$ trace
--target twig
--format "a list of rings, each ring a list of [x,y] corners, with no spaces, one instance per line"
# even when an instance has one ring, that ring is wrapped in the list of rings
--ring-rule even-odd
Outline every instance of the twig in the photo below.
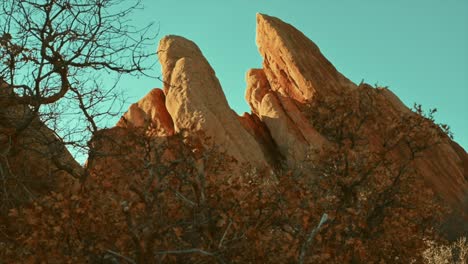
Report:
[[[132,264],[136,264],[137,263],[133,260],[118,253],[114,251],[110,250],[106,250],[106,252],[118,257],[123,259]]]
[[[299,261],[298,262],[299,264],[303,264],[305,259],[306,253],[312,242],[312,241],[316,234],[320,229],[323,224],[327,221],[328,217],[329,216],[325,213],[324,213],[321,218],[320,221],[317,226],[313,229],[311,231],[302,245],[299,257]]]
[[[220,257],[213,253],[206,251],[202,249],[193,248],[191,249],[175,250],[171,250],[155,252],[155,254],[159,255],[174,254],[185,254],[198,253],[200,254],[209,256],[214,257],[221,263],[225,263],[224,262]]]
[[[218,248],[221,248],[225,238],[232,224],[232,220],[231,219],[220,241],[218,245]]]
[[[196,207],[197,204],[189,199],[179,192],[175,190],[172,190],[175,192],[176,196],[180,198],[184,201],[190,205],[190,207]]]
[[[193,248],[193,249],[175,250],[171,250],[155,252],[155,253],[159,255],[172,254],[182,254],[199,253],[204,255],[213,256],[215,255],[202,249]]]

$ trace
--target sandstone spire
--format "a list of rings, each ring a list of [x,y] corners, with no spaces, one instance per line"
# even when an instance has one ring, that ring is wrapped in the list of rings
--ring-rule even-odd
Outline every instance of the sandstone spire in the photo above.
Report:
[[[193,132],[203,132],[205,136],[211,138],[213,142],[222,147],[231,155],[241,162],[248,161],[258,165],[266,165],[265,154],[262,150],[263,148],[255,139],[241,124],[236,114],[229,106],[215,73],[198,47],[191,41],[179,36],[166,36],[160,42],[158,53],[164,80],[164,90],[166,94],[166,107],[174,122],[175,132],[186,130]]]

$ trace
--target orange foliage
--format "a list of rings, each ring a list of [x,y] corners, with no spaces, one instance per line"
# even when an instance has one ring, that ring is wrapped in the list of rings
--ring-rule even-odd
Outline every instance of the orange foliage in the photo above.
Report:
[[[421,150],[437,142],[437,137],[430,133],[433,123],[416,115],[405,116],[400,120],[391,120],[392,125],[384,130],[385,138],[374,138],[372,145],[358,136],[379,113],[355,105],[366,96],[353,94],[341,102],[318,101],[310,108],[311,120],[334,143],[319,152],[311,152],[311,159],[303,162],[301,170],[289,168],[276,172],[251,167],[247,164],[239,164],[207,141],[203,143],[181,133],[169,138],[155,138],[150,131],[116,128],[100,132],[91,143],[94,151],[93,159],[87,162],[92,173],[79,190],[45,195],[27,206],[10,210],[8,216],[1,218],[0,256],[5,262],[84,263],[104,263],[109,260],[124,263],[201,263],[400,263],[421,262],[420,252],[425,248],[423,237],[430,237],[437,240],[436,228],[444,211],[413,166],[413,162]],[[329,217],[322,225],[317,225],[324,213]],[[395,151],[404,151],[405,157],[394,155]],[[360,92],[370,92],[364,88]]]

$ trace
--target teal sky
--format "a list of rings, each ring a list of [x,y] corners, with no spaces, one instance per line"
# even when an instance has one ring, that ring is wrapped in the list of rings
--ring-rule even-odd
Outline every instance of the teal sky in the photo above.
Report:
[[[180,35],[192,40],[198,45],[216,72],[232,108],[239,113],[251,111],[244,99],[245,85],[245,74],[248,69],[261,67],[261,59],[255,43],[256,12],[260,12],[277,17],[295,26],[317,44],[325,55],[339,71],[356,83],[364,79],[366,83],[387,86],[407,105],[412,106],[414,102],[422,104],[425,109],[437,108],[436,120],[450,125],[455,135],[455,140],[468,150],[468,0],[362,0],[356,1],[346,0],[240,0],[230,1],[208,0],[143,0],[144,9],[135,13],[131,19],[137,24],[158,23],[161,30],[152,49],[156,51],[159,39],[168,34]],[[130,94],[129,102],[133,102],[145,95],[151,88],[163,86],[160,81],[142,78],[138,79],[124,78],[120,85]],[[158,75],[160,70],[158,65],[154,72]]]

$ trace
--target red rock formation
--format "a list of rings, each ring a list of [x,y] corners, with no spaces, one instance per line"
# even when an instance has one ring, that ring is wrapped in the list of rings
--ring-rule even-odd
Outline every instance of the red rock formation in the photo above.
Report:
[[[309,250],[324,263],[330,263],[334,253],[340,260],[336,263],[389,263],[402,254],[410,255],[420,252],[404,252],[409,247],[422,248],[422,240],[439,214],[438,205],[432,202],[433,192],[453,211],[453,215],[444,219],[449,224],[445,232],[455,236],[468,232],[468,154],[429,119],[411,111],[389,90],[364,84],[356,85],[341,75],[321,53],[318,47],[298,30],[276,18],[258,14],[257,19],[257,44],[264,59],[263,68],[248,70],[246,98],[253,112],[239,116],[230,109],[214,71],[200,50],[192,41],[176,36],[166,36],[160,42],[158,52],[164,83],[163,90],[155,89],[128,109],[115,127],[98,131],[90,142],[91,151],[87,165],[91,175],[87,181],[95,211],[104,210],[100,217],[90,211],[89,222],[99,221],[99,227],[117,228],[113,235],[121,242],[115,244],[107,229],[97,240],[99,230],[89,231],[96,249],[122,247],[121,256],[135,254],[141,263],[146,263],[144,251],[150,256],[159,250],[183,247],[211,250],[235,254],[234,263],[245,260],[272,259],[284,254],[288,262],[295,262],[311,240],[314,228],[323,212],[330,213],[330,225],[321,235],[317,248]],[[28,110],[3,99],[0,88],[0,173],[11,163],[14,171],[38,179],[52,179],[44,192],[60,189],[68,184],[62,168],[56,165],[57,157],[79,175],[82,168],[76,164],[51,131],[38,119],[11,145],[11,137],[15,132],[14,118]],[[213,144],[220,148],[206,155],[204,146]],[[251,256],[238,257],[237,250],[244,252],[251,249]],[[257,167],[244,174],[239,174],[248,164]],[[152,243],[161,238],[171,243]],[[428,183],[434,192],[428,190],[422,182]],[[27,234],[22,238],[30,245]],[[59,214],[61,221],[70,221]],[[402,177],[406,183],[397,185]]]
[[[369,148],[375,151],[381,151],[383,145],[387,140],[385,131],[391,128],[395,120],[406,115],[414,115],[389,89],[374,89],[367,85],[357,86],[337,71],[333,65],[322,55],[318,47],[298,30],[274,17],[257,14],[257,43],[260,53],[264,58],[263,69],[252,69],[247,74],[247,85],[246,98],[252,109],[252,113],[239,117],[230,109],[214,71],[199,49],[193,42],[179,36],[167,36],[161,40],[158,50],[158,54],[162,67],[164,82],[164,96],[161,90],[153,90],[144,98],[132,106],[119,122],[117,126],[146,128],[150,124],[158,130],[160,136],[171,135],[180,131],[201,132],[239,161],[252,163],[257,166],[276,164],[275,160],[286,160],[288,165],[293,167],[303,161],[311,150],[319,150],[332,143],[327,140],[328,135],[320,133],[306,113],[307,105],[319,97],[337,101],[349,98],[351,104],[357,107],[361,104],[370,104],[371,111],[381,113],[378,119],[369,120],[363,123],[360,133],[368,140]],[[466,152],[447,137],[440,142],[422,153],[423,157],[415,161],[416,168],[441,196],[456,208],[466,211],[468,167]],[[395,160],[407,158],[408,150],[406,146],[399,146],[389,154]],[[350,113],[357,109],[350,109]]]
[[[257,42],[260,53],[264,57],[263,69],[253,69],[248,72],[246,98],[253,112],[240,117],[230,109],[214,71],[200,50],[193,42],[179,36],[167,36],[161,40],[158,51],[164,77],[164,93],[156,88],[137,103],[133,104],[114,129],[101,133],[114,139],[127,136],[125,129],[156,129],[158,137],[170,136],[185,131],[194,134],[202,132],[215,144],[222,147],[226,152],[240,162],[249,162],[255,166],[269,166],[275,168],[284,161],[290,169],[298,169],[303,160],[312,158],[310,154],[337,143],[330,139],[331,135],[323,129],[320,119],[312,120],[309,115],[311,104],[318,100],[346,103],[350,108],[342,122],[351,124],[358,110],[364,106],[371,114],[359,126],[358,134],[369,152],[382,153],[387,143],[400,137],[402,132],[396,121],[411,118],[422,121],[426,120],[411,111],[390,90],[382,88],[376,89],[366,84],[356,85],[341,75],[321,53],[317,46],[294,27],[275,18],[259,14],[257,18]],[[418,172],[446,202],[451,207],[460,213],[467,212],[468,176],[468,154],[447,136],[442,136],[438,142],[422,152],[412,163]],[[400,164],[409,159],[411,152],[407,144],[399,142],[385,156],[395,164]],[[441,131],[435,126],[423,126],[414,131],[436,135]],[[105,170],[114,160],[105,157],[96,166]],[[122,155],[126,159],[118,164],[128,163],[135,151]],[[335,112],[329,112],[328,116],[333,116]]]
[[[301,112],[302,104],[313,100],[314,96],[320,95],[330,98],[343,96],[345,92],[351,92],[359,88],[339,73],[333,66],[321,53],[318,47],[299,31],[290,25],[274,17],[257,14],[257,43],[260,53],[264,57],[263,70],[251,70],[248,74],[248,85],[246,97],[254,112],[266,124],[279,147],[281,153],[287,157],[293,156],[293,161],[302,156],[297,154],[306,142],[311,146],[321,146],[325,141],[323,135],[318,134]],[[466,163],[467,155],[460,147],[453,147],[454,143],[446,136],[442,142],[424,152],[422,158],[417,160],[417,167],[420,172],[439,194],[452,204],[463,210],[468,210],[466,202],[468,191]],[[386,114],[378,122],[382,126],[390,127],[392,118],[405,115],[411,112],[396,96],[387,89],[381,89],[378,93],[373,91],[369,94],[377,103],[376,111]],[[368,122],[363,129],[375,148],[386,139],[376,123]],[[394,153],[405,152],[401,149]],[[292,154],[293,149],[296,155]]]

